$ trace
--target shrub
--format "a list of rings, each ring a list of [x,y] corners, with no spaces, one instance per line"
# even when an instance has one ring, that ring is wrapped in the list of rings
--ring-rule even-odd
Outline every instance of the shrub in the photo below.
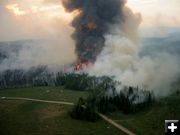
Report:
[[[98,120],[99,118],[98,114],[95,112],[94,106],[91,105],[93,104],[89,104],[85,105],[85,103],[83,99],[84,98],[80,98],[77,104],[78,105],[75,105],[70,113],[71,117],[75,119],[82,120],[86,120],[92,122],[94,122]]]

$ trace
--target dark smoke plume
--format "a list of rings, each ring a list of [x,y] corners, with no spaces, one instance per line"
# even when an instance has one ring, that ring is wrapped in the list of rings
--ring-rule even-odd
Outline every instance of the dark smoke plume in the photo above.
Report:
[[[76,17],[75,17],[72,23],[72,25],[75,29],[75,31],[73,35],[72,36],[76,43],[76,52],[78,56],[78,60],[81,62],[93,62],[95,61],[97,56],[102,50],[103,49],[105,40],[104,35],[108,30],[108,26],[109,24],[113,24],[117,22],[117,20],[123,21],[124,20],[123,13],[123,8],[125,4],[125,0],[64,0],[63,3],[64,6],[68,12],[72,12],[78,9],[79,13]]]

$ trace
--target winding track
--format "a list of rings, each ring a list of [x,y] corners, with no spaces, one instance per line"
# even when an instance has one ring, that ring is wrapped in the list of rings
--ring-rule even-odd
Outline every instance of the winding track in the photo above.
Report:
[[[74,106],[74,103],[61,101],[52,101],[46,100],[34,99],[30,98],[16,97],[0,97],[1,100],[20,100],[29,101],[38,102],[47,103],[56,104],[67,105]],[[136,135],[136,134],[130,131],[126,128],[119,124],[114,121],[106,116],[100,113],[98,113],[99,116],[106,121],[118,129],[122,131],[128,135]]]
[[[46,103],[57,104],[68,105],[73,106],[74,104],[75,103],[60,101],[55,101],[43,100],[30,98],[16,97],[1,97],[1,99],[6,100],[19,100],[30,101],[39,102]]]

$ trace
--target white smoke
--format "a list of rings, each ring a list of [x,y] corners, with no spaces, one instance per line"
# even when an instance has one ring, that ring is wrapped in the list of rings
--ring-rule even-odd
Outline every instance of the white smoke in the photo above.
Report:
[[[5,48],[8,55],[8,57],[2,60],[0,66],[0,71],[3,71],[9,69],[28,69],[31,67],[35,67],[43,65],[46,65],[50,69],[56,70],[56,68],[63,68],[63,66],[71,64],[76,60],[76,56],[74,52],[74,47],[73,42],[70,37],[68,39],[67,37],[63,39],[62,38],[56,39],[47,39],[49,40],[42,39],[44,40],[26,41],[24,42],[20,41],[23,43],[18,50],[18,52],[10,51],[9,50],[7,46],[6,48]],[[9,47],[13,47],[13,41],[11,45]]]
[[[34,66],[35,67],[41,65],[46,65],[49,67],[55,68],[56,66],[61,67],[67,64],[72,64],[76,59],[75,48],[73,38],[72,40],[71,35],[74,29],[69,25],[71,19],[71,15],[66,14],[64,10],[60,8],[54,11],[48,12],[41,12],[30,14],[23,16],[16,16],[10,11],[5,7],[12,2],[8,0],[0,1],[0,21],[0,37],[0,54],[2,52],[1,48],[4,48],[4,52],[9,56],[0,61],[0,72],[9,69],[27,69]],[[57,3],[50,5],[41,1],[33,1],[29,6],[33,5],[41,7],[56,6]],[[16,3],[23,6],[25,2],[23,1],[13,1]],[[18,50],[17,52],[12,49],[16,47],[17,44],[19,46],[14,50]],[[57,5],[61,6],[61,2]],[[58,15],[55,14],[57,12]],[[29,8],[25,9],[28,10]],[[56,16],[49,16],[54,15]],[[8,44],[8,46],[5,45]]]
[[[159,52],[158,56],[154,57],[153,58],[149,56],[139,57],[138,54],[141,48],[140,44],[137,41],[137,36],[135,31],[130,33],[124,30],[124,28],[128,28],[128,24],[134,24],[133,23],[137,24],[137,17],[130,12],[128,12],[131,18],[134,16],[134,19],[125,19],[127,21],[123,27],[119,25],[110,26],[110,31],[104,36],[106,40],[104,49],[98,57],[97,60],[92,68],[89,72],[90,75],[101,76],[105,75],[109,76],[113,76],[115,80],[120,81],[122,85],[127,86],[132,86],[136,87],[137,86],[144,89],[154,91],[156,96],[165,96],[170,93],[171,86],[176,80],[180,71],[178,61],[176,57],[167,53],[163,53]],[[132,30],[136,30],[137,25],[133,29],[131,25]]]

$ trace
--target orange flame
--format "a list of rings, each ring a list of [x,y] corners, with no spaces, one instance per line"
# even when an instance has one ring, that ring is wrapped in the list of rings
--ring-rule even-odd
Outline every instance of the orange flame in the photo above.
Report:
[[[85,63],[79,63],[76,65],[74,70],[77,71],[86,70],[90,68],[91,68],[92,64],[93,63],[87,62],[83,62]]]
[[[76,65],[75,70],[75,71],[79,71],[83,68],[82,67],[81,63],[80,63]]]
[[[89,29],[96,29],[97,28],[97,24],[93,21],[90,21],[87,26]]]

